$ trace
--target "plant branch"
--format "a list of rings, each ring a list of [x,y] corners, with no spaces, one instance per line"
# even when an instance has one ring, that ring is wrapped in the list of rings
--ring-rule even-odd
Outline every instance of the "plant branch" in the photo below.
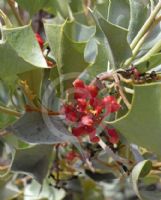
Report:
[[[130,65],[137,55],[141,47],[149,35],[156,26],[161,20],[161,16],[160,16],[158,17],[157,17],[153,23],[150,28],[143,36],[140,40],[135,47],[132,52],[133,52],[133,56],[131,58],[127,59],[125,63],[124,64],[124,68],[128,67]]]
[[[131,45],[130,45],[133,50],[135,48],[137,44],[140,40],[150,27],[153,22],[154,22],[155,18],[160,10],[161,8],[161,0],[159,0],[158,4],[156,6],[152,12],[151,13],[149,17],[138,33],[132,42]]]
[[[1,106],[0,107],[0,112],[7,114],[12,115],[19,117],[21,116],[21,113],[18,112],[14,110]]]
[[[118,90],[120,94],[120,95],[122,98],[124,102],[128,109],[131,109],[131,105],[126,97],[120,84],[120,81],[117,74],[115,73],[114,72],[113,77],[114,78],[117,88],[118,86]]]
[[[161,49],[161,41],[160,41],[154,45],[145,55],[138,60],[138,62],[136,62],[136,66],[137,65],[148,60],[153,54],[158,53]]]
[[[24,25],[23,21],[20,16],[15,7],[15,1],[13,0],[8,0],[8,3],[17,21],[20,26],[23,26]]]

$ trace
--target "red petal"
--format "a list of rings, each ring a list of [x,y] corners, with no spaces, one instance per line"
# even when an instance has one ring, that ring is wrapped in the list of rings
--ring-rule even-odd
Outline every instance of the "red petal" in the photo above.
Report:
[[[69,112],[71,113],[66,113],[66,119],[72,122],[76,122],[78,120],[77,113],[73,112]]]
[[[84,88],[78,88],[80,89],[76,88],[74,90],[74,97],[77,101],[77,99],[82,99],[82,98],[86,99],[88,97],[88,93],[86,89]]]
[[[94,124],[93,120],[90,116],[86,115],[87,116],[83,116],[81,119],[81,123],[86,126],[92,126]]]
[[[78,105],[77,110],[80,112],[84,112],[85,111],[87,107],[87,103],[86,99],[78,98],[77,101]]]
[[[85,127],[75,127],[73,128],[72,129],[72,134],[77,137],[78,137],[85,134],[86,132],[84,128]]]
[[[76,88],[85,88],[85,85],[83,80],[77,79],[73,82],[73,86]]]
[[[86,86],[86,87],[89,93],[90,97],[91,98],[95,98],[98,94],[98,87],[97,87],[93,85],[90,85]]]

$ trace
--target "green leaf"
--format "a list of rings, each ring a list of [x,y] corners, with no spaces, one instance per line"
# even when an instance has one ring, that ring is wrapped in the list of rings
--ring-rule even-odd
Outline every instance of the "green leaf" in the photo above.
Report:
[[[107,53],[104,47],[104,45],[100,44],[98,44],[98,48],[97,53],[98,51],[95,62],[87,68],[88,73],[93,77],[95,77],[99,74],[103,72],[107,71],[108,61],[108,59],[106,53]]]
[[[17,3],[23,8],[29,12],[31,16],[32,16],[38,12],[39,10],[43,9],[50,13],[54,14],[55,15],[59,13],[65,18],[69,17],[70,16],[70,12],[69,1],[67,0],[36,0],[37,1],[30,0],[26,1],[22,0],[17,0]]]
[[[132,41],[137,34],[138,32],[141,28],[146,20],[148,16],[149,15],[148,10],[144,2],[145,1],[135,0],[130,0],[131,17],[129,27],[128,41],[131,42],[132,42]]]
[[[6,40],[6,42],[0,44],[0,61],[1,59],[0,68],[0,78],[4,80],[11,86],[12,86],[17,77],[17,74],[21,73],[38,68],[47,68],[47,65],[40,48],[38,42],[37,42],[33,32],[30,25],[27,26],[10,29],[3,29],[3,32],[5,36]]]
[[[27,82],[28,85],[30,89],[33,93],[34,95],[35,93],[38,98],[40,95],[41,84],[42,82],[43,73],[42,69],[37,69],[29,71],[19,74],[20,79]]]
[[[17,2],[18,4],[29,12],[31,16],[35,14],[37,12],[47,4],[51,1],[49,0],[35,0],[37,1],[30,0],[26,1],[22,0],[17,0]]]
[[[133,188],[135,192],[140,199],[141,200],[148,200],[147,198],[143,197],[139,191],[138,186],[138,182],[140,178],[146,176],[150,171],[152,167],[152,162],[147,160],[143,160],[145,161],[142,161],[139,163],[133,168],[131,176],[132,180]]]
[[[43,68],[47,67],[47,66],[46,62],[39,45],[33,32],[32,29],[31,25],[30,24],[25,26],[16,28],[9,28],[11,29],[3,28],[4,37],[5,36],[7,41],[17,53],[20,57],[24,59],[28,63],[38,67]]]
[[[161,63],[161,53],[157,53],[157,54],[152,55],[149,59],[144,61],[145,62],[137,63],[135,64],[136,68],[140,71],[139,72],[143,73],[150,70],[151,69],[152,69],[160,65]]]
[[[128,139],[130,143],[133,143],[146,148],[158,154],[159,155],[161,155],[160,149],[161,143],[159,139],[160,138],[161,128],[160,124],[161,120],[161,109],[160,105],[161,93],[161,83],[151,83],[153,84],[135,85],[134,86],[134,94],[132,102],[132,108],[127,114],[113,122],[108,122],[110,123],[123,135]]]
[[[42,114],[38,112],[28,112],[23,115],[18,121],[6,128],[6,130],[13,132],[16,136],[24,141],[29,143],[48,144],[55,144],[68,141],[73,142],[77,140],[70,134],[70,133],[60,117],[56,116],[49,116],[45,114]]]
[[[87,28],[86,28],[83,30],[82,26],[73,22],[66,22],[60,25],[45,23],[45,30],[49,44],[54,55],[56,59],[59,75],[60,75],[62,80],[64,79],[64,75],[68,73],[76,73],[78,77],[80,72],[82,72],[88,65],[84,58],[84,52],[87,42],[89,39],[91,33],[92,35],[92,33],[91,29]],[[73,79],[64,84],[65,88],[70,87],[72,80],[76,78],[77,77],[72,77]],[[81,33],[86,32],[87,34],[84,38],[80,38],[80,34],[79,31],[81,31]],[[87,41],[79,41],[83,39],[83,40],[87,40]],[[89,33],[87,33],[87,29],[89,30]],[[78,41],[75,40],[78,39]]]
[[[108,19],[111,23],[118,25],[125,28],[128,28],[129,24],[130,15],[130,11],[129,0],[112,0],[110,4],[109,10],[109,14]]]
[[[26,173],[32,176],[40,183],[42,183],[48,172],[48,170],[52,153],[53,147],[50,145],[37,145],[32,147],[24,149],[20,149],[16,150],[16,151],[13,162],[11,168],[11,170],[17,172]]]
[[[110,0],[104,0],[99,3],[98,1],[96,5],[96,10],[98,10],[105,19],[108,19],[109,14],[109,10]]]
[[[117,69],[123,62],[124,61],[132,55],[132,52],[129,45],[127,41],[127,36],[128,30],[122,28],[113,24],[112,24],[101,17],[99,13],[98,12],[96,17],[96,12],[93,16],[96,22],[97,26],[98,27],[102,30],[104,34],[106,39],[104,42],[107,49],[108,55],[107,54],[110,63],[113,68]]]

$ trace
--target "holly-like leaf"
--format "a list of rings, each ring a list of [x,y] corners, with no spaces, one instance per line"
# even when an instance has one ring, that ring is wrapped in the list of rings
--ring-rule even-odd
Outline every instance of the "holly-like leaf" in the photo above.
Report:
[[[129,26],[129,31],[128,38],[129,42],[133,42],[132,41],[137,34],[139,30],[140,30],[147,18],[149,14],[148,11],[147,7],[144,1],[136,0],[132,0],[128,1],[130,2],[131,18]]]
[[[38,0],[34,1],[30,0],[26,1],[21,0],[17,0],[17,3],[23,8],[29,12],[31,16],[33,15],[48,4],[50,1],[51,0]]]
[[[108,59],[106,55],[107,51],[106,53],[106,49],[105,49],[103,44],[98,44],[97,54],[95,62],[87,68],[88,73],[93,77],[97,76],[99,74],[106,71],[107,69],[108,63]]]
[[[161,128],[160,124],[161,120],[161,109],[160,105],[161,93],[161,83],[153,83],[149,84],[139,85],[134,85],[134,94],[132,102],[132,108],[127,114],[120,118],[110,123],[123,135],[128,139],[130,143],[133,143],[146,148],[158,154],[159,155],[161,154],[160,150],[161,142],[159,138],[160,138]]]
[[[101,1],[100,2],[98,1],[96,5],[96,10],[98,10],[105,19],[108,19],[109,13],[109,6],[111,2],[110,0],[105,0]]]
[[[54,116],[49,116],[45,114],[42,114],[38,112],[27,112],[16,122],[5,129],[9,131],[13,132],[16,136],[24,141],[29,143],[48,144],[55,144],[63,142],[76,142],[76,140],[70,133],[60,117]]]
[[[3,28],[3,34],[7,41],[17,53],[20,57],[24,59],[29,64],[31,64],[38,67],[43,68],[47,67],[47,65],[39,45],[33,32],[30,24],[22,27],[12,28],[6,29],[8,28]]]
[[[89,64],[85,61],[84,56],[84,51],[87,43],[90,38],[91,34],[93,34],[93,29],[82,26],[74,22],[67,22],[67,21],[62,24],[52,24],[47,22],[43,25],[45,25],[45,30],[49,44],[54,55],[56,60],[59,74],[59,75],[63,81],[65,74],[70,73],[74,73],[78,74],[74,77],[70,78],[67,83],[64,84],[65,88],[70,87],[72,80],[76,78]],[[84,33],[83,39],[81,34],[83,34]]]
[[[26,83],[29,87],[29,88],[33,94],[34,96],[35,94],[38,98],[40,95],[40,91],[42,80],[43,74],[43,70],[41,69],[36,69],[34,70],[28,71],[18,75],[19,76],[21,80],[26,81]]]
[[[54,14],[55,15],[60,14],[65,18],[69,17],[71,12],[70,9],[69,2],[71,1],[65,0],[35,0],[37,1],[30,0],[26,1],[22,0],[17,0],[17,2],[19,5],[30,13],[31,17],[35,14],[40,10],[43,9],[50,13]]]
[[[147,175],[150,171],[152,167],[152,165],[151,161],[145,160],[140,162],[134,167],[134,170],[133,168],[131,176],[132,180],[133,188],[136,194],[139,198],[141,200],[150,200],[149,198],[143,197],[139,191],[138,187],[138,183],[139,179]]]
[[[32,176],[40,183],[42,183],[48,172],[51,156],[53,148],[51,145],[38,145],[25,149],[17,149],[12,163],[11,170],[17,172],[26,173]]]
[[[121,26],[121,27],[128,28],[130,17],[130,11],[129,0],[112,0],[110,4],[109,11],[108,19],[111,23]]]
[[[112,68],[117,69],[123,62],[124,61],[132,55],[132,52],[130,47],[127,41],[127,38],[128,30],[115,25],[107,21],[97,12],[93,13],[91,13],[93,17],[95,20],[97,27],[97,29],[100,29],[104,34],[105,38],[104,40],[105,46],[107,50],[108,55],[108,59],[111,64]]]
[[[17,28],[11,28],[9,29],[3,28],[3,33],[6,39],[6,41],[0,44],[0,61],[1,59],[0,68],[0,78],[9,82],[6,83],[12,85],[13,83],[16,79],[18,74],[34,69],[39,68],[47,68],[47,65],[40,48],[38,42],[37,42],[33,32],[30,25],[25,26]]]

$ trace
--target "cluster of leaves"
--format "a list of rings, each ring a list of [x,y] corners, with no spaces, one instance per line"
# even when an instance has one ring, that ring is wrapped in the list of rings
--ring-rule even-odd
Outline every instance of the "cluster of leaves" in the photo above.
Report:
[[[4,200],[11,199],[33,199],[37,195],[36,199],[99,199],[133,199],[136,193],[139,199],[158,200],[161,196],[160,189],[160,154],[161,112],[160,101],[161,97],[160,82],[161,47],[160,18],[161,2],[157,0],[48,0],[31,1],[17,0],[3,0],[0,4],[1,31],[0,50],[0,129],[0,199]],[[38,20],[37,30],[34,19],[42,13],[44,18]],[[155,194],[150,192],[151,186],[155,187]],[[133,191],[129,185],[129,180],[133,187]],[[65,110],[65,115],[60,111]]]

